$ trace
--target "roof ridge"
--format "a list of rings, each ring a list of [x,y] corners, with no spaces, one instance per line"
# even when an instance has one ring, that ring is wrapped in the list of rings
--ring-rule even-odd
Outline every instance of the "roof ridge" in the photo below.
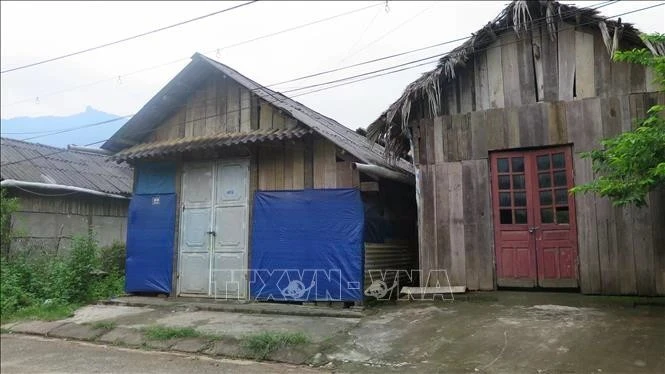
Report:
[[[0,137],[1,140],[17,142],[20,143],[35,146],[35,145],[53,149],[55,149],[63,151],[68,151],[68,149],[66,148],[58,147],[35,142],[29,142],[25,140],[17,139],[6,137]]]
[[[407,171],[411,171],[411,164],[405,161],[403,162],[399,161],[393,164],[386,163],[383,155],[384,151],[380,145],[374,145],[365,137],[335,120],[283,94],[273,90],[247,77],[231,67],[197,52],[191,57],[202,60],[216,67],[220,67],[223,73],[229,75],[228,72],[234,73],[246,80],[257,87],[251,87],[238,81],[232,77],[236,82],[257,94],[264,91],[276,101],[274,104],[270,99],[263,98],[271,104],[289,112],[292,116],[296,117],[298,116],[280,105],[289,102],[293,103],[298,107],[291,108],[301,112],[315,121],[320,120],[328,122],[325,128],[333,133],[337,136],[342,137],[357,147],[360,147],[373,156],[374,160],[369,160],[365,157],[355,156],[361,158],[365,162],[371,162],[381,164],[385,164],[383,166],[397,167]],[[325,131],[304,121],[300,121],[321,135],[336,143],[336,142],[326,136]],[[311,113],[304,113],[305,110]]]

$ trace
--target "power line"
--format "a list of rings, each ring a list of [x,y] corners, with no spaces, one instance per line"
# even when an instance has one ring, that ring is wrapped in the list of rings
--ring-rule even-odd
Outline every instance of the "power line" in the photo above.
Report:
[[[338,63],[338,65],[345,61],[348,56],[353,50],[360,42],[363,38],[378,16],[382,11],[381,9],[378,9],[374,16],[371,20],[366,26],[363,30],[358,38],[354,43],[349,49],[346,56],[341,59]]]
[[[59,60],[81,54],[118,44],[145,36],[173,28],[197,21],[216,15],[223,13],[249,5],[259,0],[252,0],[242,4],[196,17],[191,19],[167,26],[152,30],[139,34],[111,42],[70,53],[56,57],[17,67],[0,71],[0,74],[2,74],[19,70]]]
[[[397,70],[391,71],[381,74],[375,74],[378,73],[419,62],[446,55],[450,51],[420,59],[409,61],[409,62],[352,76],[312,85],[302,87],[285,91],[283,93],[298,91],[310,88],[318,87],[340,82],[347,81],[356,78],[368,76],[367,78],[352,80],[354,81],[339,84],[294,95],[291,97],[297,97],[333,88],[366,80],[411,69],[429,64],[436,61],[429,61],[416,65]],[[72,128],[65,129],[56,132],[24,139],[21,140],[28,140],[57,134],[65,132],[74,131],[80,128],[92,127],[131,116],[132,115],[126,115],[110,121],[106,121],[99,123],[95,123]],[[271,90],[265,91],[278,101],[283,101],[271,94]],[[266,89],[271,85],[265,86],[261,85],[257,90],[262,89]],[[183,106],[178,106],[173,109],[181,108]],[[310,75],[311,76],[323,74],[322,73]],[[256,90],[250,90],[251,93]],[[445,42],[439,44],[450,43]],[[298,78],[290,81],[298,80]]]
[[[292,96],[296,97],[333,88],[383,76],[395,73],[425,65],[435,61],[429,61],[417,65],[375,75],[349,82],[342,83],[337,85],[322,88]],[[612,16],[603,17],[605,20],[646,10],[665,5],[665,3],[650,6],[626,12]],[[0,165],[0,166],[4,166],[24,162],[39,158],[46,157],[68,151],[65,149],[46,155],[42,155],[35,157],[3,164]],[[475,50],[475,53],[491,49],[522,42],[520,39],[494,46],[488,46],[484,48]],[[195,119],[196,120],[185,121],[184,124],[191,122],[198,121],[217,116],[217,114],[214,115]],[[157,130],[159,127],[136,133],[138,134],[148,134]],[[106,139],[83,145],[85,146],[92,146],[106,141],[111,138]],[[574,25],[568,29],[595,23],[596,21],[595,21]],[[258,88],[250,91],[258,90],[266,87],[262,86]],[[290,98],[278,100],[281,102]],[[271,96],[273,95],[269,92],[268,92]]]
[[[338,18],[359,12],[378,6],[383,5],[380,3],[348,11],[313,21],[259,36],[221,47],[204,52],[209,53],[226,49],[230,49],[235,47],[289,32],[332,20]],[[122,74],[92,82],[45,94],[19,100],[6,105],[5,107],[35,100],[35,98],[40,98],[48,97],[78,89],[95,85],[105,82],[115,80],[119,77],[126,77],[147,71],[170,65],[179,62],[189,60],[191,57],[185,57],[149,67],[144,68],[128,73]]]
[[[351,53],[342,60],[343,61],[352,57],[356,55],[360,52],[366,49],[372,45],[378,42],[394,32],[398,30],[404,26],[409,23],[422,14],[434,7],[436,4],[429,7],[419,12],[405,21],[390,30],[379,37],[373,40],[359,49]]]
[[[118,121],[122,119],[127,118],[133,116],[133,114],[117,117],[112,119],[94,123],[82,125],[74,127],[62,129],[60,130],[56,130],[47,134],[39,135],[26,138],[20,140],[24,141],[50,136],[73,131],[81,129],[93,127],[101,125]]]
[[[350,65],[283,81],[267,85],[266,87],[270,87],[302,80],[343,70],[405,55],[461,41],[467,40],[469,36],[464,36],[459,38],[414,49],[382,57],[373,59]],[[342,13],[290,28],[273,33],[250,39],[213,50],[210,50],[203,53],[209,53],[221,49],[227,49],[254,41],[262,39],[309,26],[368,9],[377,5],[369,6]],[[114,80],[121,76],[125,77],[158,68],[189,59],[189,57],[187,57],[142,69],[129,73],[100,80],[43,95],[36,96],[38,97],[48,97],[67,92],[77,89],[91,86],[111,80]],[[598,9],[610,5],[620,0],[609,0],[584,9]],[[35,100],[35,98],[27,98],[5,105],[10,106]],[[494,32],[501,32],[512,28],[512,26],[508,26],[501,28],[493,29]],[[581,10],[575,10],[567,12],[561,15],[570,15],[578,12]],[[541,17],[531,20],[535,22],[546,20],[547,17]]]

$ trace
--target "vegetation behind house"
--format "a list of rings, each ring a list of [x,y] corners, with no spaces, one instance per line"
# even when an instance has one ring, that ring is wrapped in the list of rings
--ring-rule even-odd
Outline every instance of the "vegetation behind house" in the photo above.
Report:
[[[110,247],[100,249],[92,233],[87,236],[74,237],[68,256],[60,256],[47,254],[37,255],[13,251],[10,257],[5,250],[0,257],[0,316],[3,323],[12,320],[25,318],[56,319],[70,315],[78,306],[102,299],[121,294],[124,288],[125,245],[115,244]],[[11,229],[9,225],[12,209],[17,203],[16,198],[9,198],[3,192],[0,196],[2,211],[2,245],[11,238]]]

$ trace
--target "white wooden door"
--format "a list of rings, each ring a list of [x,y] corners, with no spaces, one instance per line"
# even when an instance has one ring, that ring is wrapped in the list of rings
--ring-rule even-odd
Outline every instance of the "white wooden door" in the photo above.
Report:
[[[179,294],[220,298],[245,298],[247,294],[247,261],[249,170],[249,160],[225,160],[217,162],[191,163],[185,165],[182,181],[182,203],[179,273]]]
[[[207,296],[210,294],[210,277],[211,259],[210,252],[212,227],[211,223],[213,207],[213,187],[214,177],[213,163],[190,163],[185,165],[182,178],[182,204],[179,255],[179,293]]]
[[[248,210],[249,176],[249,160],[240,160],[228,161],[224,160],[219,162],[216,167],[215,192],[213,252],[212,283],[212,291],[215,297],[234,298],[245,298],[247,286],[246,271],[247,266]]]

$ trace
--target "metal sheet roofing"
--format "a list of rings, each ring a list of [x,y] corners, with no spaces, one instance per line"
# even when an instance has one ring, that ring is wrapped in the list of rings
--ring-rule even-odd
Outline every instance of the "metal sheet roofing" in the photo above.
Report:
[[[289,129],[270,129],[256,130],[248,132],[223,133],[187,138],[182,138],[139,144],[126,149],[112,156],[112,160],[130,160],[149,157],[164,156],[171,154],[193,150],[199,150],[241,144],[258,143],[270,141],[299,138],[313,131],[309,129],[301,127],[296,127]]]
[[[137,144],[141,142],[152,128],[156,127],[172,114],[179,103],[185,100],[187,96],[191,94],[198,85],[213,74],[221,72],[249,90],[265,101],[286,112],[305,125],[364,162],[382,166],[395,170],[413,174],[413,166],[402,158],[393,162],[385,158],[383,154],[383,148],[379,145],[372,145],[366,138],[336,121],[319,113],[296,101],[263,86],[248,78],[231,68],[196,52],[192,57],[192,61],[161,90],[134,116],[105,143],[102,148],[116,152]]]
[[[83,188],[106,193],[125,195],[131,195],[133,172],[129,165],[109,162],[108,156],[64,149],[45,145],[6,138],[0,138],[0,179],[63,185]]]

